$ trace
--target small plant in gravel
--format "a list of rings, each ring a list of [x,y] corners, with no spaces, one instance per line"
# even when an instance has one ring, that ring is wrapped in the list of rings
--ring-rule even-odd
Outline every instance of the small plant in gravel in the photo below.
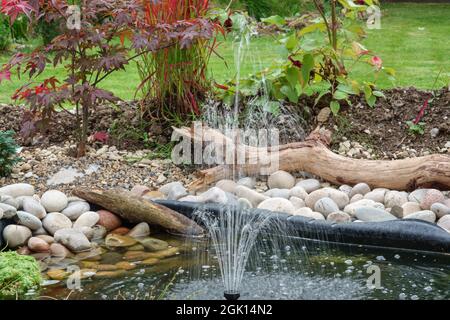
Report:
[[[418,135],[423,135],[425,131],[425,124],[424,122],[420,122],[416,123],[413,121],[407,121],[408,129],[408,130],[411,134]]]
[[[29,290],[39,288],[42,280],[39,263],[31,256],[20,255],[15,252],[0,252],[0,298],[17,298],[25,294]]]
[[[0,131],[0,177],[6,177],[11,173],[14,166],[16,164],[21,160],[17,155],[17,150],[19,147],[16,143],[14,139],[14,131]]]

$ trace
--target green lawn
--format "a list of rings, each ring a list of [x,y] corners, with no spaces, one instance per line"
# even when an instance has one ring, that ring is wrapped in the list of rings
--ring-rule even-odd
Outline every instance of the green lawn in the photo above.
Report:
[[[367,39],[363,42],[367,48],[377,53],[384,60],[384,65],[396,69],[396,82],[392,83],[385,79],[381,79],[378,83],[381,88],[414,86],[420,88],[431,88],[440,70],[442,70],[437,86],[448,85],[450,77],[450,24],[448,23],[450,15],[450,4],[431,4],[401,3],[399,4],[386,4],[382,6],[381,30],[369,30]],[[241,72],[243,76],[270,65],[277,58],[281,56],[281,51],[270,37],[264,37],[253,40],[241,67]],[[125,72],[118,72],[104,82],[103,86],[110,90],[123,99],[132,99],[139,80],[135,64],[131,64]],[[231,40],[226,40],[219,48],[220,54],[227,63],[227,67],[219,57],[213,57],[210,63],[210,68],[213,78],[219,83],[235,75],[237,70],[234,61],[234,51]],[[3,82],[0,86],[0,102],[10,102],[10,97],[16,88],[23,82],[14,77],[13,82]],[[63,79],[64,71],[61,67],[57,69],[49,69],[43,76],[55,75]],[[363,79],[367,70],[360,68],[355,68],[354,73],[356,77]],[[8,57],[0,55],[0,64],[5,63]]]

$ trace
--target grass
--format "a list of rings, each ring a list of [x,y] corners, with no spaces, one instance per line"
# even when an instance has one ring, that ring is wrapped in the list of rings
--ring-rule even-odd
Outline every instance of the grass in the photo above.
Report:
[[[438,73],[442,70],[441,75],[437,82],[436,87],[441,87],[449,84],[450,76],[450,60],[448,56],[450,49],[450,43],[448,39],[450,32],[450,26],[447,22],[450,15],[450,4],[443,4],[397,3],[382,5],[381,30],[368,30],[368,35],[363,44],[381,57],[385,65],[396,69],[396,81],[392,83],[386,79],[379,79],[378,84],[380,88],[405,87],[412,86],[425,89],[431,89]],[[245,76],[271,64],[276,58],[281,57],[281,52],[274,43],[272,37],[262,37],[253,40],[241,67],[241,75]],[[103,87],[112,91],[118,96],[124,99],[132,99],[139,81],[139,77],[135,62],[123,72],[118,72],[103,82]],[[213,57],[210,62],[210,69],[214,80],[219,83],[236,75],[236,66],[234,62],[234,51],[231,40],[227,40],[219,47],[219,53],[227,63],[227,66],[219,57]],[[12,82],[3,82],[0,86],[0,102],[6,103],[11,102],[10,97],[14,91],[18,87],[25,81],[14,78]],[[47,70],[43,77],[54,75],[62,79],[64,75],[64,68]],[[361,79],[365,77],[367,70],[361,67],[357,67],[353,70],[355,77]],[[0,64],[7,62],[8,56],[0,56]]]

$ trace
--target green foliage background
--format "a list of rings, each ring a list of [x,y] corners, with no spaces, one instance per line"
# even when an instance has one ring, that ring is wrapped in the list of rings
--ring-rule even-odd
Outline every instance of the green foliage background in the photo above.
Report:
[[[248,11],[250,15],[258,19],[274,15],[278,15],[287,17],[303,11],[311,2],[307,0],[235,0],[231,7],[234,9],[243,9]],[[216,0],[215,2],[222,7],[227,6],[230,2],[230,0]]]

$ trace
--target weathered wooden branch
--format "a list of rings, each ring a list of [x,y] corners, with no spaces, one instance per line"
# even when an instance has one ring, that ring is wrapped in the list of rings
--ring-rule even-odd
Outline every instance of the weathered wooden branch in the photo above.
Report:
[[[114,213],[131,222],[146,222],[153,225],[158,225],[164,228],[181,234],[192,235],[199,235],[203,233],[203,229],[193,221],[181,214],[168,208],[145,199],[125,190],[119,189],[108,190],[86,189],[78,188],[73,191],[74,195],[100,206]]]
[[[238,166],[239,171],[232,165],[223,165],[200,171],[198,180],[194,181],[189,187],[192,190],[198,190],[219,180],[232,177],[234,172],[238,171],[248,176],[260,174],[262,168],[266,169],[266,175],[278,170],[293,171],[304,171],[314,174],[331,183],[353,185],[360,182],[365,182],[374,188],[381,187],[400,190],[411,190],[418,187],[450,188],[450,155],[437,154],[421,157],[398,160],[375,160],[353,159],[336,154],[327,148],[330,142],[331,133],[327,130],[317,129],[303,142],[292,143],[269,148],[264,152],[259,148],[243,145],[234,146],[235,150],[239,150],[245,153],[245,163]],[[177,129],[178,134],[191,139],[197,143],[208,141],[215,144],[217,148],[225,148],[230,140],[218,131],[208,128],[202,134],[194,133],[188,128]],[[272,161],[279,163],[279,168],[267,167],[263,165]]]

